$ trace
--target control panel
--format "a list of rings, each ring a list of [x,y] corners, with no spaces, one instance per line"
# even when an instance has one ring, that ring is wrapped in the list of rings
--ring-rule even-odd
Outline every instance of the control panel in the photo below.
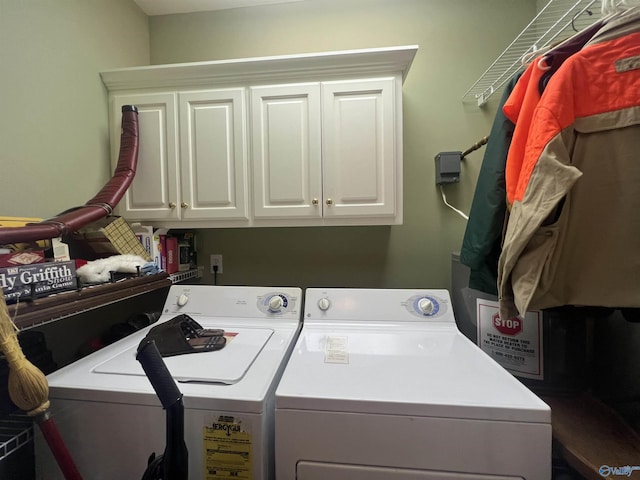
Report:
[[[448,290],[378,289],[320,289],[310,288],[305,291],[305,319],[344,320],[377,320],[400,321],[434,321],[455,324]]]
[[[269,293],[258,298],[258,309],[267,315],[272,314],[280,314],[287,311],[290,308],[292,299],[288,297],[286,293],[278,292],[269,292]]]
[[[162,314],[178,314],[201,315],[216,317],[237,317],[258,318],[270,317],[299,318],[302,293],[301,289],[294,287],[288,288],[254,287],[218,286],[200,285],[173,285],[170,289]]]
[[[409,312],[420,317],[437,317],[441,312],[441,310],[446,303],[442,299],[435,295],[431,295],[427,293],[414,295],[409,298],[405,305]]]

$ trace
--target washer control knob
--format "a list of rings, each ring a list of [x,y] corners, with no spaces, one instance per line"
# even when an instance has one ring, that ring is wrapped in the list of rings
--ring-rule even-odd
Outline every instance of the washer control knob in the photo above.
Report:
[[[283,306],[283,299],[278,295],[274,295],[269,299],[268,304],[269,310],[273,312],[277,312],[281,310]]]
[[[418,301],[418,305],[417,306],[421,314],[427,315],[431,314],[434,310],[434,305],[432,301],[428,298],[423,298]]]
[[[187,304],[189,297],[187,294],[183,293],[178,297],[177,301],[177,305],[180,307],[181,307]]]
[[[331,302],[328,297],[323,297],[318,300],[318,308],[322,311],[326,311],[330,308],[331,304]]]

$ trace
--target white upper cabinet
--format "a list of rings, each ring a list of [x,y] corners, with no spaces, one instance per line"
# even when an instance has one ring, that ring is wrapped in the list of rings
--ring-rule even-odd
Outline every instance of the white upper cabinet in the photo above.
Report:
[[[139,109],[140,147],[136,177],[116,211],[127,219],[169,228],[329,225],[390,225],[402,223],[402,83],[418,48],[414,46],[130,68],[108,71],[100,74],[110,93],[113,161],[118,160],[121,105],[134,104]]]
[[[181,185],[181,216],[182,220],[227,219],[248,219],[246,140],[245,135],[246,113],[244,88],[188,92],[179,92],[178,97],[179,105]]]
[[[114,143],[112,162],[116,162],[119,149],[120,111],[122,105],[131,104],[137,106],[139,113],[139,152],[136,175],[125,196],[117,208],[117,212],[129,220],[150,221],[163,226],[168,222],[223,220],[237,220],[248,222],[246,132],[245,101],[244,88],[203,91],[114,95],[112,103],[113,120],[111,130]]]
[[[397,184],[402,172],[401,156],[398,151],[396,97],[396,78],[388,77],[362,80],[251,87],[251,101],[254,213],[256,224],[272,224],[292,220],[289,224],[318,224],[318,218],[326,225],[336,224],[401,223],[401,184]],[[281,222],[270,222],[266,219],[277,219]]]
[[[305,84],[251,87],[252,151],[252,169],[253,175],[254,213],[255,219],[312,218],[318,219],[322,217],[322,207],[320,200],[322,195],[321,148],[320,85],[316,83]]]
[[[179,210],[177,206],[179,188],[177,138],[176,96],[172,93],[114,95],[111,108],[112,114],[111,138],[112,142],[112,159],[114,167],[117,162],[120,147],[121,109],[123,105],[135,105],[138,109],[139,139],[139,151],[136,172],[132,183],[117,207],[118,213],[129,219],[140,220],[179,220]]]
[[[401,178],[402,174],[401,147],[402,138],[398,128],[401,123],[396,106],[396,78],[377,79],[339,82],[327,82],[322,84],[323,110],[323,187],[324,215],[329,219],[356,217],[378,217],[382,223],[401,223],[402,213]]]

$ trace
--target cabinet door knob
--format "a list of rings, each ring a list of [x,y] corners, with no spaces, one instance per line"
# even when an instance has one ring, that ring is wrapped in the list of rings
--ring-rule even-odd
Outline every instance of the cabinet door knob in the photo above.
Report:
[[[189,207],[189,204],[184,202],[181,203],[181,208],[183,208],[184,209]]]
[[[176,207],[176,203],[174,202],[169,202],[169,207],[172,209]]]
[[[317,204],[318,206],[318,200],[319,199],[315,198],[312,201],[312,205],[316,206]]]
[[[326,204],[330,206],[331,204],[332,206],[333,202],[331,198],[329,198],[326,200]]]

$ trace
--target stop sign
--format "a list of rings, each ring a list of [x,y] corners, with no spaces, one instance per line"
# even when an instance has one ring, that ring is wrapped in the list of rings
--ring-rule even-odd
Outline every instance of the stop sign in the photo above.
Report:
[[[514,336],[522,331],[522,319],[518,317],[514,317],[509,319],[501,319],[499,314],[495,314],[492,318],[494,327],[503,335]]]

